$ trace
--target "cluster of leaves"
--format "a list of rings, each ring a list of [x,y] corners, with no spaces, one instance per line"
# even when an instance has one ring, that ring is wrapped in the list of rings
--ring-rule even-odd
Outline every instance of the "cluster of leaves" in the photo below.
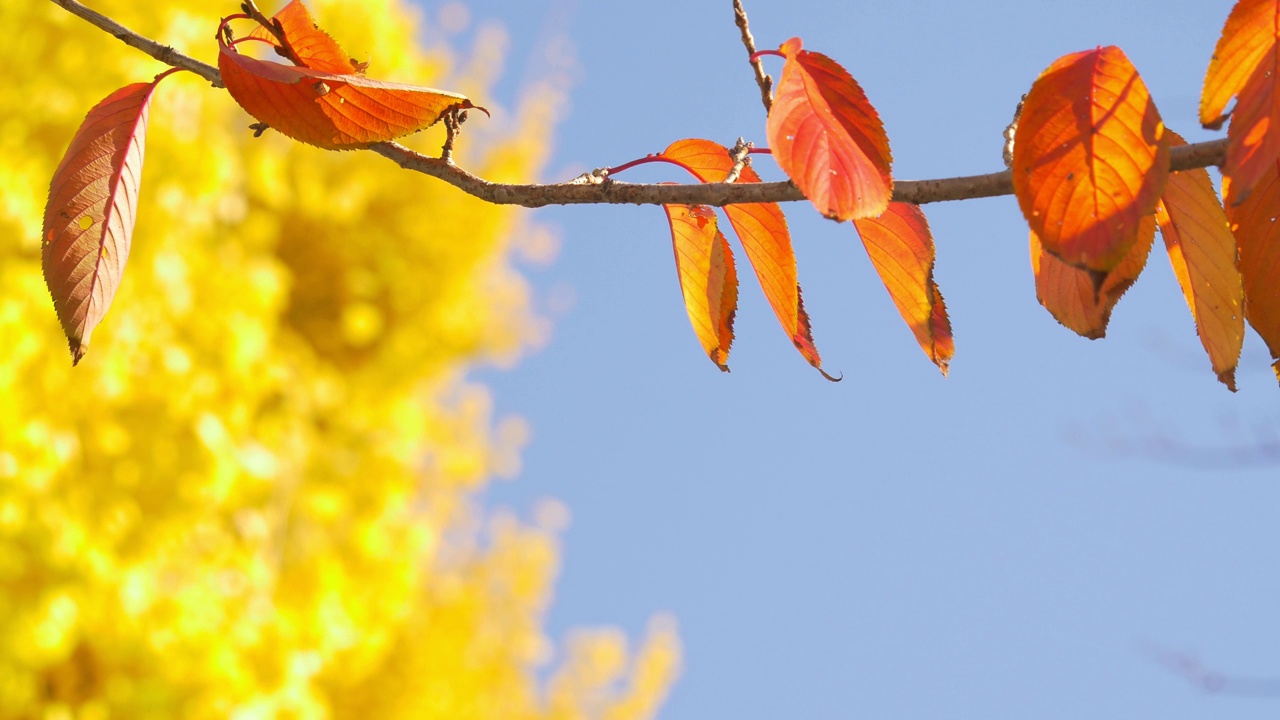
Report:
[[[364,156],[316,151],[275,136],[252,140],[239,107],[185,72],[166,80],[147,135],[148,180],[128,202],[141,209],[128,275],[94,360],[70,369],[64,339],[48,317],[48,291],[39,277],[44,186],[87,107],[155,65],[47,2],[0,2],[0,27],[19,28],[0,49],[0,60],[16,74],[0,88],[0,105],[10,109],[0,147],[8,160],[0,171],[0,610],[0,718],[171,718],[647,718],[664,696],[678,668],[679,648],[673,627],[660,621],[640,644],[612,630],[580,631],[562,647],[545,633],[564,510],[550,503],[529,522],[481,510],[475,497],[493,477],[514,474],[526,432],[519,420],[496,420],[487,390],[460,378],[472,362],[510,358],[540,338],[527,287],[506,259],[513,251],[536,252],[542,240],[510,210],[467,198],[443,186],[406,184]],[[316,17],[344,28],[352,47],[378,48],[382,70],[394,77],[451,78],[461,87],[483,92],[492,73],[450,50],[421,51],[411,8],[397,0],[334,1],[316,4]],[[484,128],[487,148],[459,158],[494,178],[513,180],[536,174],[545,156],[559,86],[539,82],[507,130]],[[171,0],[144,8],[128,0],[98,0],[96,7],[179,47],[210,46],[205,0]],[[92,173],[117,156],[108,153],[83,166]]]
[[[852,220],[876,269],[926,354],[945,374],[955,349],[944,300],[933,278],[935,248],[927,221],[919,205],[892,201],[891,155],[887,135],[873,106],[848,72],[828,56],[804,50],[800,38],[791,38],[776,52],[787,60],[767,117],[766,131],[773,157],[821,214],[836,221]],[[688,316],[705,351],[717,366],[726,372],[737,302],[737,274],[732,250],[720,230],[714,208],[697,205],[664,205],[671,227],[676,264]],[[814,341],[797,276],[795,255],[785,217],[778,203],[746,203],[723,208],[778,320],[801,355],[827,377]],[[660,154],[609,170],[612,175],[638,162],[663,161],[685,168],[700,182],[760,182],[760,177],[747,163],[749,147],[728,148],[708,140],[688,139],[675,142]]]
[[[1280,0],[1240,0],[1231,12],[1208,69],[1200,117],[1205,128],[1218,129],[1230,114],[1222,203],[1205,169],[1170,172],[1170,148],[1186,142],[1165,126],[1136,68],[1118,47],[1102,47],[1061,57],[1041,74],[1022,103],[1013,138],[1012,166],[1015,194],[1031,229],[1031,257],[1039,300],[1061,324],[1088,338],[1102,338],[1113,308],[1145,266],[1158,227],[1217,377],[1232,390],[1247,319],[1269,345],[1280,378],[1280,237],[1274,237],[1280,198],[1280,104]],[[827,56],[804,50],[796,37],[774,52],[786,61],[767,119],[766,132],[776,162],[823,216],[854,224],[879,275],[925,353],[945,372],[955,349],[945,305],[933,277],[934,243],[920,207],[892,201],[889,142],[876,112],[850,74]],[[715,210],[706,206],[667,206],[681,287],[692,325],[710,359],[726,371],[737,297],[735,258],[717,226]],[[821,368],[796,280],[795,260],[784,216],[777,204],[727,206],[725,210],[780,322],[805,359]],[[652,158],[684,166],[702,182],[758,182],[742,154],[704,140],[682,140]],[[1235,111],[1225,111],[1234,96]]]
[[[1170,148],[1185,142],[1166,127],[1137,70],[1118,47],[1102,47],[1061,57],[1041,74],[1020,106],[1010,159],[1015,194],[1031,229],[1031,258],[1039,300],[1059,322],[1087,338],[1103,337],[1113,308],[1144,268],[1158,226],[1214,370],[1232,390],[1247,319],[1269,344],[1280,377],[1280,278],[1272,277],[1280,260],[1271,243],[1280,151],[1280,49],[1280,0],[1239,0],[1228,18],[1204,84],[1200,117],[1206,128],[1218,128],[1232,114],[1224,173],[1225,208],[1204,169],[1170,172]],[[945,373],[955,351],[950,321],[934,275],[934,240],[920,207],[894,201],[889,140],[876,111],[852,76],[841,65],[792,38],[770,53],[786,61],[767,115],[766,136],[778,165],[824,217],[854,224],[878,273],[927,356]],[[259,123],[306,143],[332,149],[359,147],[416,132],[444,117],[456,121],[472,102],[460,94],[372,80],[295,0],[269,21],[251,4],[218,25],[219,69],[229,92]],[[45,275],[77,362],[117,288],[130,245],[149,103],[154,83],[130,85],[112,94],[91,112],[54,177],[44,223]],[[711,206],[667,205],[676,263],[689,317],[703,348],[714,363],[726,371],[737,301],[737,269]],[[809,364],[823,371],[802,298],[786,219],[777,203],[727,205],[726,214],[786,334]],[[615,174],[638,162],[661,160],[683,166],[701,183],[761,181],[747,165],[749,147],[731,150],[707,140],[689,139],[674,143],[659,155],[610,169]],[[263,42],[291,64],[262,61],[237,51],[245,41]],[[235,40],[227,23],[249,17],[261,23],[247,37]],[[1233,96],[1239,98],[1233,114],[1225,111]]]

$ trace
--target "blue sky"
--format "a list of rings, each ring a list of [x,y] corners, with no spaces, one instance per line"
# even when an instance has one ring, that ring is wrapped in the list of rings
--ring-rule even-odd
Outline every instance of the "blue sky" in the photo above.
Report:
[[[926,206],[938,245],[936,276],[950,309],[958,349],[949,378],[943,379],[912,340],[850,228],[819,219],[805,204],[787,205],[805,298],[827,369],[846,375],[838,386],[826,382],[791,349],[750,274],[744,272],[731,374],[723,375],[704,357],[683,312],[663,213],[655,207],[569,207],[533,211],[532,220],[554,228],[563,245],[554,266],[529,271],[556,326],[550,345],[509,372],[484,371],[501,412],[525,416],[535,429],[519,478],[490,490],[485,501],[528,512],[537,497],[559,497],[573,512],[550,629],[618,622],[637,635],[656,610],[677,615],[686,647],[686,670],[663,715],[667,719],[1107,717],[1272,718],[1280,698],[1205,695],[1143,653],[1143,642],[1195,654],[1205,665],[1229,674],[1280,678],[1280,458],[1261,463],[1251,449],[1280,438],[1276,383],[1260,340],[1248,337],[1234,396],[1216,382],[1159,243],[1147,271],[1116,310],[1107,339],[1091,343],[1060,327],[1035,300],[1024,222],[1012,197]],[[938,177],[1000,170],[1001,135],[1017,101],[1041,70],[1062,54],[1118,44],[1141,71],[1168,125],[1193,141],[1210,138],[1195,122],[1200,83],[1230,2],[1116,2],[747,0],[760,47],[774,47],[793,35],[844,64],[862,85],[887,124],[899,179]],[[512,35],[505,103],[537,69],[548,42],[568,38],[577,53],[577,80],[546,179],[557,180],[660,150],[679,137],[764,141],[764,117],[726,0],[626,2],[473,0],[472,18],[502,21]],[[627,180],[683,180],[673,168],[629,171]],[[782,177],[765,157],[756,166],[768,179]],[[568,290],[574,301],[565,312],[550,309]]]

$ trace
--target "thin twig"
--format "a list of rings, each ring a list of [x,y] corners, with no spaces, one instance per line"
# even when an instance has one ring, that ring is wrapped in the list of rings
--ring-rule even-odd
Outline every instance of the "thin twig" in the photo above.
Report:
[[[1012,121],[1006,128],[1003,134],[1005,141],[1003,148],[1003,157],[1004,163],[1007,168],[1012,169],[1013,165],[1013,156],[1017,129],[1020,119],[1026,97],[1025,93],[1016,106]]]
[[[449,164],[453,165],[453,152],[457,139],[461,132],[461,125],[467,120],[467,111],[461,107],[455,106],[446,111],[442,117],[446,131],[446,139],[443,145],[440,159]]]
[[[734,160],[734,164],[722,182],[727,183],[735,183],[739,178],[744,168],[750,164],[750,152],[754,145],[746,141],[743,138],[739,137],[736,143],[729,153],[730,158]]]
[[[183,54],[170,47],[144,37],[103,15],[86,7],[75,0],[50,0],[55,4],[104,31],[128,45],[142,51],[164,64],[184,69],[203,77],[216,87],[224,87],[217,69]]]
[[[772,88],[773,80],[771,76],[765,73],[762,61],[755,56],[756,50],[754,39],[749,29],[748,19],[741,0],[733,0],[735,22],[741,33],[741,38],[754,70],[756,81],[761,93],[761,98],[767,114],[772,108]]]
[[[428,175],[444,181],[471,195],[490,203],[528,207],[579,204],[700,204],[716,206],[745,203],[801,201],[805,199],[790,181],[762,183],[712,183],[692,185],[638,184],[599,180],[581,180],[552,184],[507,184],[490,182],[444,160],[423,155],[396,143],[388,142],[368,145],[368,149],[391,160],[403,168]],[[893,200],[918,204],[1009,195],[1013,194],[1012,173],[1008,170],[984,175],[913,181],[895,181]],[[218,87],[223,87],[217,69],[181,54],[171,48],[141,36],[73,0],[50,0],[56,4],[165,64],[194,72]],[[1171,150],[1171,170],[1181,170],[1222,164],[1225,158],[1226,139],[1177,147]]]
[[[253,0],[244,0],[241,5],[242,11],[267,31],[271,33],[278,43],[275,47],[275,53],[300,67],[306,66],[285,34],[282,23],[279,19],[267,17],[257,6]]]
[[[258,8],[253,0],[244,0],[241,5],[243,12],[248,15],[261,26],[271,32],[279,40],[284,43],[283,31],[281,27]]]

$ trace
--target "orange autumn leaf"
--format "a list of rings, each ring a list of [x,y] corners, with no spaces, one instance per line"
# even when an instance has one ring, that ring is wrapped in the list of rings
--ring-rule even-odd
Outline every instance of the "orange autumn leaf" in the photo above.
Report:
[[[671,227],[675,261],[688,317],[707,355],[723,371],[728,372],[727,359],[733,339],[733,324],[737,306],[738,286],[735,264],[728,242],[719,229],[715,212],[707,205],[663,205]]]
[[[1026,97],[1016,133],[1013,155],[1014,190],[1024,215],[1047,251],[1070,265],[1106,273],[1127,257],[1139,238],[1139,221],[1153,212],[1168,175],[1169,158],[1162,121],[1139,74],[1121,50],[1112,46],[1063,56],[1041,74]]]
[[[1280,46],[1280,0],[1240,0],[1231,11],[1217,44],[1205,78],[1200,107],[1200,121],[1208,129],[1219,129],[1227,116],[1226,108],[1232,97],[1237,98],[1228,133],[1228,149],[1223,174],[1232,178],[1238,198],[1244,198],[1280,155],[1280,107],[1276,104],[1280,96]]]
[[[1274,361],[1273,368],[1280,380],[1280,220],[1280,176],[1277,171],[1277,162],[1272,162],[1270,168],[1257,182],[1248,197],[1241,199],[1232,178],[1224,177],[1223,190],[1226,200],[1226,213],[1237,243],[1240,272],[1243,280],[1245,317],[1266,343]]]
[[[858,84],[844,68],[825,55],[803,50],[799,37],[784,42],[779,51],[786,60],[767,121],[767,136],[773,155],[785,173],[824,216],[840,221],[881,215],[892,197],[891,156],[888,139],[878,114]]]
[[[805,359],[826,376],[821,367],[821,359],[813,340],[809,319],[804,307],[797,276],[795,256],[785,218],[777,202],[728,205],[724,210],[742,245],[769,302],[784,330]],[[702,182],[722,182],[735,165],[726,147],[708,140],[684,139],[671,144],[660,156],[685,168]],[[744,166],[737,182],[760,182],[760,178],[750,166]]]
[[[43,274],[76,365],[84,357],[93,332],[107,312],[119,286],[130,250],[145,152],[145,139],[150,101],[159,78],[151,83],[134,83],[115,91],[92,108],[76,133],[53,176],[43,220],[42,249]]]
[[[278,48],[277,52],[284,57],[296,57],[303,66],[316,70],[340,74],[363,71],[363,65],[352,59],[330,35],[318,27],[310,13],[300,0],[293,0],[271,18],[278,21],[287,42],[288,48],[282,48],[276,36],[268,29],[259,24],[248,36],[263,40]]]
[[[1237,267],[1236,241],[1208,173],[1202,168],[1171,173],[1155,215],[1174,271],[1194,318],[1198,334],[1220,381],[1235,391],[1235,372],[1244,338],[1243,288],[1241,274]],[[1171,148],[1186,144],[1184,139],[1172,131],[1168,133]]]
[[[240,53],[219,34],[219,70],[229,94],[253,117],[291,138],[326,149],[346,149],[389,140],[420,131],[433,124],[449,109],[476,107],[463,95],[423,87],[373,80],[354,72],[336,73],[260,60]]]
[[[881,216],[853,221],[871,260],[903,318],[910,327],[922,349],[946,376],[954,352],[954,340],[944,301],[933,276],[935,253],[934,243],[925,215],[918,205],[893,201]]]
[[[1096,274],[1067,264],[1058,258],[1046,252],[1034,230],[1030,234],[1031,257],[1038,300],[1062,325],[1089,339],[1104,338],[1112,310],[1141,273],[1154,242],[1155,222],[1153,216],[1147,216],[1140,224],[1138,241],[1130,247],[1128,255],[1098,282]]]

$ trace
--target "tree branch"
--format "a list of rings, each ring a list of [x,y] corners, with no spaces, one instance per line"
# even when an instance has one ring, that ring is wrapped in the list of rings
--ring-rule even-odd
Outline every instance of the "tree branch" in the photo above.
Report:
[[[790,181],[762,183],[712,183],[693,185],[638,184],[614,181],[596,174],[587,174],[569,182],[554,184],[508,184],[492,183],[444,161],[417,153],[397,143],[378,143],[368,148],[405,168],[443,180],[476,197],[491,203],[516,205],[534,208],[549,205],[590,204],[702,204],[716,206],[745,203],[798,201],[806,199]],[[895,182],[893,200],[919,204],[1000,196],[1013,194],[1012,172],[1007,170],[991,174],[915,181],[905,180]],[[1172,148],[1171,153],[1171,170],[1183,170],[1221,164],[1225,157],[1226,139]]]
[[[534,208],[550,205],[592,204],[702,204],[716,206],[745,203],[800,201],[806,199],[790,181],[762,183],[713,183],[689,185],[623,183],[609,179],[605,173],[590,173],[568,182],[549,184],[506,184],[487,181],[443,159],[426,156],[393,142],[370,144],[367,149],[391,160],[401,167],[442,180],[473,196],[490,203]],[[895,182],[893,200],[918,204],[1009,195],[1013,194],[1012,173],[1006,170],[992,174],[915,181],[901,180]],[[217,69],[140,35],[73,0],[50,0],[55,4],[163,63],[196,73],[217,87],[223,86]],[[1176,171],[1222,164],[1225,158],[1226,139],[1176,147],[1171,150],[1171,169]]]

